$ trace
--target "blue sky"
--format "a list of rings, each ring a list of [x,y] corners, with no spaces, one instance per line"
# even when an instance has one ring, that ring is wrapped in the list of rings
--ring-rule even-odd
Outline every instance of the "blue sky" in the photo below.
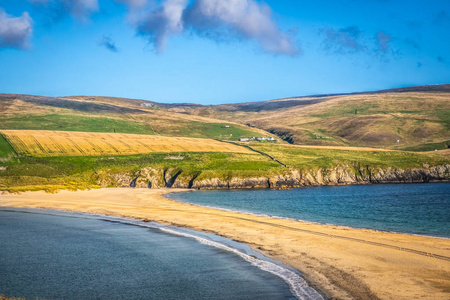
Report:
[[[320,0],[312,1],[290,0],[283,1],[221,0],[0,0],[0,92],[53,96],[96,95],[136,98],[162,102],[185,102],[211,104],[264,100],[301,95],[366,91],[417,85],[450,83],[450,0]]]

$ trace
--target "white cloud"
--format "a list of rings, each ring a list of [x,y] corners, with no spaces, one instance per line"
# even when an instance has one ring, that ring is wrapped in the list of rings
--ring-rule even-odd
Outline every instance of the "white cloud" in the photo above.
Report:
[[[272,11],[268,5],[251,0],[197,0],[193,5],[186,10],[185,20],[187,24],[193,27],[197,31],[215,34],[217,31],[221,32],[228,31],[229,34],[234,34],[243,38],[256,41],[265,51],[277,54],[293,55],[298,54],[299,51],[295,45],[292,37],[280,30],[272,18]]]
[[[294,42],[294,38],[281,30],[272,18],[272,11],[268,5],[252,0],[194,0],[190,6],[188,0],[165,0],[159,7],[134,19],[134,23],[141,35],[148,36],[158,52],[164,50],[169,36],[179,34],[186,30],[190,29],[199,34],[217,40],[235,38],[254,41],[266,52],[285,55],[297,55],[300,51]],[[118,0],[129,4],[131,10],[136,4],[145,5],[141,0]]]
[[[25,12],[19,17],[14,17],[9,15],[0,8],[0,48],[5,47],[10,47],[20,49],[26,49],[30,47],[30,43],[29,41],[32,35],[32,20],[27,12]]]
[[[183,31],[183,25],[182,18],[183,12],[186,7],[188,0],[166,0],[159,8],[144,15],[141,20],[138,21],[137,28],[139,33],[145,36],[149,36],[157,51],[159,52],[165,50],[167,38],[171,35],[178,34]]]
[[[34,4],[38,4],[48,6],[53,9],[60,14],[64,12],[68,12],[73,16],[79,19],[84,20],[88,18],[94,12],[98,11],[99,7],[98,0],[29,0]]]
[[[71,13],[72,14],[77,17],[83,18],[87,16],[88,16],[94,12],[98,11],[99,7],[98,4],[98,0],[61,0],[69,5],[69,9]]]

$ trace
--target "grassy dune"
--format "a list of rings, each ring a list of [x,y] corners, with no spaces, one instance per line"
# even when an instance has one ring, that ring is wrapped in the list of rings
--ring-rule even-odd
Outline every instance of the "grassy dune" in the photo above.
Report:
[[[89,156],[112,155],[126,155],[150,153],[199,152],[217,152],[226,153],[230,152],[239,153],[248,153],[251,151],[246,148],[209,139],[201,139],[177,137],[169,137],[127,134],[74,132],[56,131],[11,130],[4,130],[0,132],[9,142],[13,146],[17,153],[28,156],[40,157],[51,156]]]

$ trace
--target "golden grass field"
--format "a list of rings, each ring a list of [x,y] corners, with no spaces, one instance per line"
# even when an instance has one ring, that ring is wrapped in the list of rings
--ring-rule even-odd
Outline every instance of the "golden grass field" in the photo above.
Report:
[[[210,139],[175,137],[112,133],[99,133],[56,131],[34,130],[1,130],[0,132],[9,142],[19,154],[41,157],[58,156],[89,156],[112,155],[127,155],[164,152],[168,153],[179,152],[210,152],[253,153],[246,148]]]

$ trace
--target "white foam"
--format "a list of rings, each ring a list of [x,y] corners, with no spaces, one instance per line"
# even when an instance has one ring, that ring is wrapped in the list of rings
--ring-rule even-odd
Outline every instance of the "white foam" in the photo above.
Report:
[[[126,224],[140,226],[149,228],[158,229],[166,233],[173,235],[181,236],[193,239],[202,244],[220,249],[237,255],[254,266],[262,270],[279,277],[288,284],[292,293],[297,299],[306,300],[323,300],[324,298],[315,289],[311,288],[303,278],[298,274],[284,267],[269,261],[263,260],[251,255],[242,252],[237,249],[215,241],[182,231],[184,229],[168,228],[167,226],[156,223],[144,223],[140,221],[117,217],[103,216],[107,219]]]
[[[53,210],[29,209],[28,211],[45,211],[55,213],[60,216],[63,213],[65,217],[72,215],[98,218],[108,221],[148,228],[157,229],[169,234],[195,239],[199,243],[233,253],[237,255],[254,266],[262,270],[279,277],[288,284],[292,293],[297,299],[312,300],[325,300],[315,289],[311,288],[303,278],[298,274],[292,271],[287,268],[266,260],[260,259],[255,256],[244,253],[235,248],[226,245],[197,235],[195,235],[196,231],[188,230],[194,233],[183,232],[184,228],[169,228],[165,225],[153,222],[149,223],[146,223],[142,221],[119,217],[104,215],[86,213],[68,212]]]
[[[241,252],[236,249],[217,242],[206,239],[201,237],[167,228],[160,228],[160,230],[170,234],[192,238],[203,244],[221,249],[236,254],[248,262],[262,270],[269,272],[283,279],[289,286],[292,292],[297,299],[313,300],[324,299],[317,291],[311,288],[303,278],[294,272],[288,269],[271,262],[262,260]]]

